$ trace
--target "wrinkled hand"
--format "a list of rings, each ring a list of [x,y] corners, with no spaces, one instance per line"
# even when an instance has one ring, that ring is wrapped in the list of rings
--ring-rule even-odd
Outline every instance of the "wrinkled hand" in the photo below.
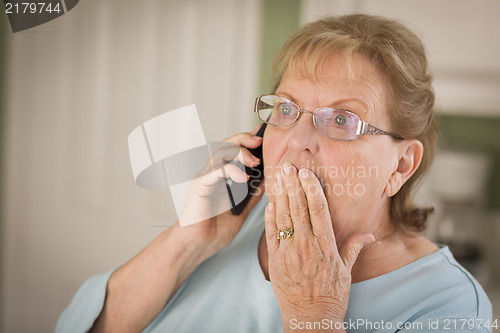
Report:
[[[343,322],[347,308],[351,282],[351,270],[361,249],[366,245],[374,241],[373,234],[358,234],[347,239],[340,250],[337,247],[331,219],[326,198],[318,178],[309,169],[301,169],[299,173],[294,166],[286,162],[281,173],[276,174],[273,190],[276,198],[276,203],[269,203],[265,213],[266,236],[269,258],[269,271],[271,283],[280,308],[285,333],[290,329],[290,319],[301,321],[320,321],[324,319]],[[277,230],[294,227],[294,238],[277,239]]]

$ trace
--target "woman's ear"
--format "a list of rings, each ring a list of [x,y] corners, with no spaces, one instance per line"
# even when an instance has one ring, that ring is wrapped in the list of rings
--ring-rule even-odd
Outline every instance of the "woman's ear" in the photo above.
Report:
[[[401,143],[399,157],[395,169],[391,175],[385,189],[385,194],[389,197],[394,196],[406,182],[415,172],[420,165],[423,155],[424,150],[423,145],[419,140],[406,140]]]

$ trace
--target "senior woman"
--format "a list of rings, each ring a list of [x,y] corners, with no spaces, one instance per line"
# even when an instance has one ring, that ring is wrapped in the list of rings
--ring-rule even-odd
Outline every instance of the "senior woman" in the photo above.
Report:
[[[477,281],[457,263],[446,246],[437,246],[420,235],[431,209],[416,207],[411,200],[412,191],[432,163],[436,140],[436,126],[433,116],[434,97],[423,46],[420,40],[403,25],[385,18],[363,15],[324,18],[304,26],[289,38],[278,55],[274,67],[274,93],[257,98],[255,110],[267,126],[262,140],[251,133],[238,134],[226,140],[242,147],[241,162],[250,167],[260,163],[246,150],[262,144],[265,178],[241,216],[228,212],[188,227],[175,226],[162,233],[140,253],[118,269],[92,278],[83,285],[58,322],[57,331],[130,332],[205,332],[380,331],[466,331],[489,332],[491,325],[491,304]],[[208,181],[196,188],[186,205],[190,210],[207,203],[213,182]],[[233,168],[227,171],[235,181],[246,181],[245,174]],[[264,186],[266,195],[260,198]]]

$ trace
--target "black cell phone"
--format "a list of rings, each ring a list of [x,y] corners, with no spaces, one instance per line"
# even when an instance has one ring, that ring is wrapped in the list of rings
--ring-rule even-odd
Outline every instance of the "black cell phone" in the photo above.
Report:
[[[252,149],[248,149],[250,153],[260,159],[260,163],[258,166],[251,168],[245,166],[239,162],[237,164],[240,169],[244,168],[246,173],[250,176],[246,183],[238,183],[229,178],[225,179],[226,186],[231,206],[231,211],[233,215],[240,215],[248,203],[254,192],[258,187],[264,176],[264,172],[262,150],[262,143],[259,147]],[[266,128],[267,124],[263,123],[256,135],[262,137]]]

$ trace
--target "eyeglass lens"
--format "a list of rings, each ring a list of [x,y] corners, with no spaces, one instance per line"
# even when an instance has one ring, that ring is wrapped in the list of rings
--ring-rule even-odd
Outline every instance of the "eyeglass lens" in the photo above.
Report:
[[[314,112],[313,119],[315,128],[323,135],[333,139],[342,140],[354,140],[357,135],[357,130],[360,120],[358,116],[352,113],[342,110],[327,107],[318,109]],[[284,127],[291,126],[299,117],[301,110],[294,102],[282,97],[271,95],[260,96],[257,102],[256,108],[259,118],[269,124],[275,126]]]

